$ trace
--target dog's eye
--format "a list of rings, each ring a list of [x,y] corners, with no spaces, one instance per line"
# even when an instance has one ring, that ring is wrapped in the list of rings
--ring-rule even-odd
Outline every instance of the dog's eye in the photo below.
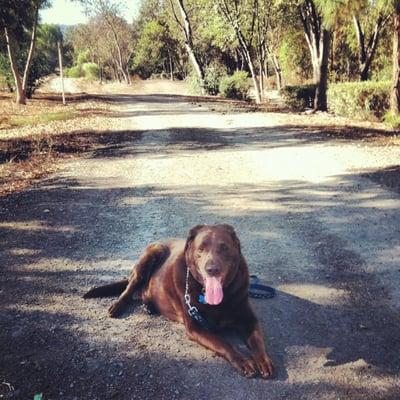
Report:
[[[229,247],[224,244],[221,244],[219,247],[220,252],[225,253],[227,253],[229,249],[227,248]]]
[[[201,245],[198,249],[198,252],[203,252],[204,251],[204,247],[202,246]]]

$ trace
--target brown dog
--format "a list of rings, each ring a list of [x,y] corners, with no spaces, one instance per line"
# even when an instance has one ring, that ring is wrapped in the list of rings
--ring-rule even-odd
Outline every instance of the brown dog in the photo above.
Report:
[[[259,373],[264,379],[272,374],[272,363],[265,350],[262,331],[249,303],[248,293],[249,285],[249,276],[247,264],[241,252],[240,243],[232,227],[224,224],[210,226],[200,225],[191,229],[187,239],[175,239],[149,245],[136,263],[129,278],[116,283],[92,289],[83,296],[87,298],[120,294],[119,298],[109,309],[110,316],[114,317],[120,314],[127,302],[131,300],[134,291],[138,292],[143,302],[153,310],[170,319],[184,324],[189,338],[209,349],[225,359],[246,376],[252,377]],[[243,337],[251,353],[251,357],[245,357],[217,333],[221,328],[233,327]]]

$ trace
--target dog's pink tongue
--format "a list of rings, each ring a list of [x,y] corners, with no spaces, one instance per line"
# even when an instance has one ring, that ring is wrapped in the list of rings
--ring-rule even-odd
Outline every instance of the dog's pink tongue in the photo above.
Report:
[[[216,305],[220,304],[223,298],[223,291],[221,283],[221,278],[213,277],[206,277],[205,282],[205,299],[207,303],[208,304],[212,305]]]

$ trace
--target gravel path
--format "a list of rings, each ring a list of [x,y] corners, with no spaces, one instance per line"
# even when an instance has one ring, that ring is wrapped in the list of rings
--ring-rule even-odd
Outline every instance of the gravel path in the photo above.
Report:
[[[400,399],[400,231],[399,194],[379,185],[371,178],[384,175],[400,162],[400,147],[385,147],[363,141],[321,140],[320,135],[305,132],[304,127],[287,125],[286,116],[278,114],[211,112],[212,105],[190,104],[176,96],[146,95],[123,99],[120,116],[126,120],[128,133],[114,135],[109,147],[83,159],[68,162],[62,172],[25,192],[1,200],[1,251],[0,378],[14,387],[12,392],[4,383],[0,388],[4,398],[27,399],[42,392],[45,399],[272,399],[363,399]],[[105,315],[110,299],[85,301],[80,297],[90,286],[118,279],[128,273],[133,261],[148,242],[169,236],[183,236],[196,223],[230,222],[237,231],[252,272],[277,289],[276,299],[254,301],[277,372],[273,380],[247,379],[239,376],[228,364],[186,339],[183,328],[160,317],[148,316],[140,306],[132,307],[120,319],[112,320]]]

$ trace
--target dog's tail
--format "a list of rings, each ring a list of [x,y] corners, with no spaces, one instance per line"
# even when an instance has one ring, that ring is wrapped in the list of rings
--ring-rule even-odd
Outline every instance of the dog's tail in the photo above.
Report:
[[[97,287],[93,288],[83,295],[83,298],[87,299],[90,298],[105,297],[114,296],[118,296],[124,291],[128,284],[128,279],[125,279],[120,281],[102,286]]]

